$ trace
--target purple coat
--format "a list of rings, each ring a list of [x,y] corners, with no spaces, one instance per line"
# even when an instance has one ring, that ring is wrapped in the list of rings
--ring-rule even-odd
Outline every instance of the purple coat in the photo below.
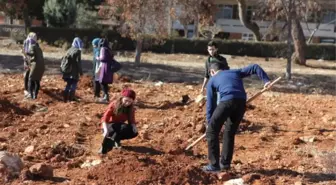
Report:
[[[113,56],[111,53],[110,49],[106,47],[102,47],[100,51],[100,55],[99,58],[101,63],[101,67],[100,71],[99,80],[100,83],[104,83],[111,84],[113,81],[113,73],[111,69],[111,65],[113,61]]]

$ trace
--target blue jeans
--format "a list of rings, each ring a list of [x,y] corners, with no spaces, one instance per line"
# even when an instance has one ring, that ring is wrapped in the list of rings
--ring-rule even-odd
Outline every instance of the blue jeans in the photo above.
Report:
[[[66,83],[67,83],[65,88],[65,92],[75,91],[77,87],[78,80],[74,79],[71,79],[67,78],[68,79],[64,79]]]

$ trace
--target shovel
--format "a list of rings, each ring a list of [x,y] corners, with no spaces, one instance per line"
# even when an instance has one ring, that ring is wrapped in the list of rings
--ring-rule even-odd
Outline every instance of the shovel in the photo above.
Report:
[[[267,91],[277,82],[282,78],[280,77],[278,78],[271,83],[268,87],[269,88],[265,88],[260,91],[247,100],[246,104],[248,104],[249,103],[255,99],[259,96],[266,91]],[[204,134],[197,139],[191,144],[186,147],[185,150],[189,150],[191,148],[201,141],[206,135],[207,134]]]

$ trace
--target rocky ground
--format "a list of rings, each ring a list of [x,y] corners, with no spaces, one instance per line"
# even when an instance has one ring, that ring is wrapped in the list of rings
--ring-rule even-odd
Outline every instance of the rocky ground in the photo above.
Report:
[[[202,68],[181,66],[168,66],[146,63],[138,68],[126,62],[119,81],[111,86],[110,93],[119,93],[124,86],[129,86],[137,92],[136,114],[140,135],[136,138],[122,143],[124,147],[120,150],[113,150],[103,159],[96,154],[102,139],[100,128],[98,122],[107,105],[93,103],[92,87],[89,74],[90,66],[88,61],[84,65],[88,74],[81,79],[77,93],[81,102],[71,103],[62,103],[61,94],[64,84],[56,69],[59,61],[47,55],[48,71],[42,81],[42,86],[38,101],[27,101],[23,99],[23,90],[20,57],[14,54],[1,53],[0,60],[2,71],[0,78],[0,144],[1,150],[16,154],[23,160],[24,167],[19,178],[10,180],[8,184],[113,184],[139,184],[143,185],[170,184],[224,184],[228,177],[205,173],[199,168],[207,162],[206,142],[202,141],[189,151],[182,150],[202,134],[201,127],[205,120],[205,105],[193,102],[199,92],[202,73]],[[336,136],[335,64],[326,63],[328,68],[321,69],[322,62],[312,61],[316,68],[303,67],[297,70],[291,82],[282,81],[274,87],[273,92],[267,92],[252,102],[247,111],[236,138],[234,159],[230,179],[243,178],[245,184],[261,185],[284,184],[336,184],[336,150],[335,146]],[[270,72],[272,79],[282,74],[278,69],[283,63],[272,58],[268,63],[264,61],[258,64],[268,69],[275,68]],[[249,97],[257,92],[263,85],[255,78],[249,78],[245,82]],[[249,63],[239,63],[238,59],[230,59],[231,66],[238,66]],[[187,103],[181,103],[183,94],[191,98]],[[162,80],[163,84],[156,84],[157,80]],[[251,62],[259,62],[255,58]]]

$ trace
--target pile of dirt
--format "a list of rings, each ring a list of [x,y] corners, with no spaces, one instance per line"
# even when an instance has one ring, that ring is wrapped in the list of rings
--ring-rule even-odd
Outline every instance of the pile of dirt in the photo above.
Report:
[[[167,154],[163,156],[148,157],[143,155],[137,156],[133,156],[125,155],[121,158],[113,158],[104,164],[91,169],[87,174],[87,179],[98,181],[99,183],[124,184],[169,184],[173,185],[186,184],[209,184],[217,181],[216,175],[210,175],[204,172],[197,166],[193,165],[189,158],[182,155],[171,155]]]

